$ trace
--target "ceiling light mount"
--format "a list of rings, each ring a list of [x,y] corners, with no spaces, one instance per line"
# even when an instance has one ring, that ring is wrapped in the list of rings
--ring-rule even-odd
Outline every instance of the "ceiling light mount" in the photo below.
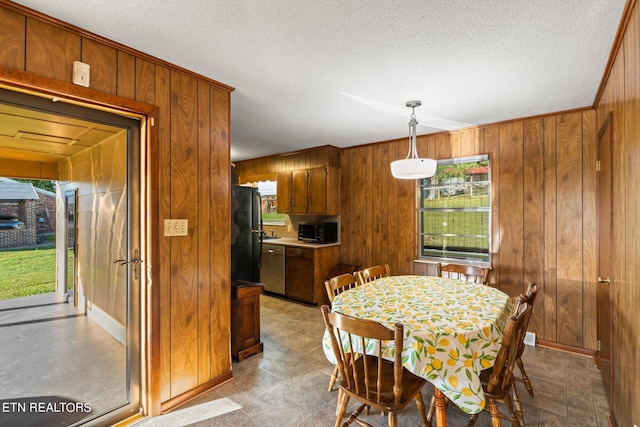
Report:
[[[396,160],[391,163],[391,172],[394,177],[398,179],[420,179],[432,177],[435,173],[437,165],[436,160],[425,158],[419,158],[417,152],[416,133],[416,129],[418,122],[415,116],[415,108],[422,105],[420,100],[406,101],[406,106],[412,109],[409,124],[409,151],[406,158],[402,160]]]

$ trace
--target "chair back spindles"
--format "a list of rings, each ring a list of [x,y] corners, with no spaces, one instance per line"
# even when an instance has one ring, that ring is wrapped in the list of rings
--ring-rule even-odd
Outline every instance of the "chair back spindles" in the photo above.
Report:
[[[367,283],[377,279],[390,276],[390,269],[388,263],[383,265],[377,265],[369,267],[357,272],[357,276],[358,280],[361,284]]]
[[[349,273],[344,273],[325,281],[325,286],[328,298],[330,302],[333,302],[334,297],[345,291],[353,288],[359,285],[359,281],[353,274]]]
[[[491,268],[489,267],[484,268],[475,266],[456,264],[445,264],[437,263],[437,276],[467,281],[487,285],[489,282],[489,275]]]

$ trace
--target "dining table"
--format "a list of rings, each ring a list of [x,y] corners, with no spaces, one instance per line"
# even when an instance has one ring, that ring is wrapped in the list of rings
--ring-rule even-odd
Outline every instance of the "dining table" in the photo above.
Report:
[[[463,411],[469,414],[481,412],[487,404],[480,379],[480,372],[492,366],[501,344],[503,331],[513,306],[512,298],[495,287],[460,280],[430,276],[403,275],[379,278],[346,291],[334,297],[331,309],[350,316],[378,321],[391,329],[397,323],[404,324],[404,336],[402,357],[403,367],[433,384],[436,407],[435,417],[437,427],[446,426],[446,399],[450,400]],[[324,354],[331,363],[336,363],[329,334],[325,332],[322,343]],[[377,349],[371,348],[372,354],[377,354]],[[383,349],[383,355],[393,353]],[[347,350],[349,342],[342,342]]]

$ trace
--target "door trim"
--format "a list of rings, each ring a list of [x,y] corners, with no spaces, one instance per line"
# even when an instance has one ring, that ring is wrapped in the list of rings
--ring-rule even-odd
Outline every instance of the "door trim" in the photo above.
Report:
[[[604,233],[609,235],[608,266],[608,271],[600,271],[602,258],[601,239],[602,230],[600,229],[602,220],[599,207],[597,211],[597,236],[598,240],[597,249],[598,264],[597,273],[599,277],[596,281],[597,288],[596,293],[596,335],[599,345],[595,353],[595,362],[602,375],[608,393],[607,397],[610,408],[610,415],[614,420],[612,409],[614,386],[613,354],[615,350],[613,341],[614,336],[613,331],[614,325],[612,316],[613,312],[613,293],[614,275],[612,255],[613,207],[614,194],[613,189],[613,175],[614,171],[613,164],[613,121],[612,112],[609,111],[598,131],[596,141],[596,161],[600,164],[602,158],[601,149],[601,143],[608,146],[608,164],[606,168],[609,174],[608,191],[609,196],[607,200],[609,220],[609,233]],[[602,352],[600,348],[601,319],[601,290],[604,285],[608,287],[608,293],[606,305],[608,305],[608,325],[604,325],[608,330],[608,347],[604,353],[606,357],[602,357]],[[596,179],[596,204],[601,205],[602,190],[600,182],[602,178],[598,175]],[[608,275],[607,280],[600,284],[600,276]],[[601,140],[608,133],[608,140]]]
[[[69,228],[68,224],[64,227],[65,233],[64,239],[65,245],[64,249],[65,253],[64,257],[65,261],[64,266],[65,270],[64,279],[64,295],[68,302],[72,298],[74,307],[78,306],[77,297],[77,245],[77,189],[65,191],[63,195],[64,201],[65,215],[68,223],[69,207],[69,198],[73,198],[73,224],[74,228],[73,247],[73,294],[70,298],[68,294],[69,284],[69,248],[68,244],[69,234]]]
[[[141,381],[141,410],[144,415],[159,415],[161,411],[160,388],[160,317],[160,296],[157,286],[151,286],[159,283],[159,270],[153,267],[153,260],[159,260],[159,240],[151,238],[159,234],[154,231],[159,229],[159,154],[158,146],[159,138],[159,110],[157,106],[106,93],[22,71],[0,66],[0,87],[37,96],[56,97],[65,102],[134,118],[139,119],[141,132],[145,137],[145,147],[141,147],[144,156],[140,163],[140,208],[144,212],[141,217],[141,243],[143,250],[141,256],[145,261],[141,268],[143,281],[141,286],[140,333],[141,355],[143,359]]]

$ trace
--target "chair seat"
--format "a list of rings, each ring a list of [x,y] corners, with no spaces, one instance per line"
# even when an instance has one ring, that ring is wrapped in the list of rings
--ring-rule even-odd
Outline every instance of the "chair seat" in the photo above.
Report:
[[[422,389],[427,380],[417,376],[404,368],[402,380],[403,390],[401,398],[401,404],[395,404],[393,391],[387,387],[383,390],[382,394],[376,397],[378,393],[376,385],[378,378],[378,357],[370,356],[366,358],[369,375],[369,396],[367,396],[367,391],[365,382],[364,365],[364,358],[359,358],[354,362],[355,368],[355,376],[352,370],[349,370],[349,379],[340,379],[338,384],[343,391],[354,398],[363,397],[370,399],[371,406],[383,412],[396,412],[404,407],[410,402],[415,394]],[[394,363],[383,359],[382,364],[382,384],[386,384],[393,383],[394,373]],[[351,381],[352,387],[348,386]]]

